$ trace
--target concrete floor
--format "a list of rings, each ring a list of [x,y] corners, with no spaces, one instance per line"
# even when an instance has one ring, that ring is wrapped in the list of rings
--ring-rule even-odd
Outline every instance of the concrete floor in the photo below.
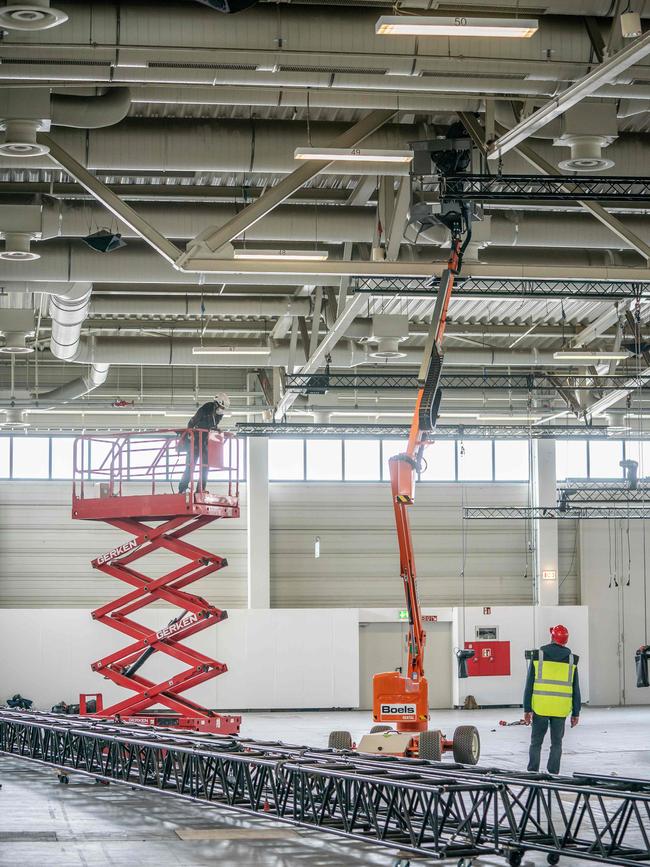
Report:
[[[0,865],[11,867],[52,867],[95,867],[101,865],[152,867],[197,867],[201,865],[279,867],[350,867],[358,865],[393,866],[397,856],[389,851],[319,833],[277,824],[260,817],[252,817],[117,786],[101,786],[82,776],[72,776],[69,786],[59,785],[54,770],[12,758],[0,757]],[[650,742],[647,737],[650,708],[585,709],[580,727],[566,734],[563,774],[582,770],[650,778]],[[314,713],[247,713],[241,734],[262,739],[281,739],[287,742],[325,745],[330,729],[349,729],[355,739],[363,733],[369,720],[366,712]],[[517,710],[483,710],[472,712],[438,712],[433,721],[449,734],[456,724],[472,722],[480,729],[483,749],[482,763],[508,768],[525,768],[529,730],[522,727],[499,728],[498,719],[517,719]],[[538,865],[547,864],[543,856],[527,856],[527,861]],[[485,864],[505,864],[499,859],[482,859]],[[574,859],[563,859],[562,864],[568,867]]]

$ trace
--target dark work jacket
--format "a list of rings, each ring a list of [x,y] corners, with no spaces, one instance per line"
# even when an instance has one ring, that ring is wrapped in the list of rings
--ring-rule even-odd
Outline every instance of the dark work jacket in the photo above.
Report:
[[[545,659],[555,662],[568,662],[571,652],[570,648],[554,643],[550,643],[540,648],[544,655]],[[523,707],[525,713],[532,713],[532,700],[535,674],[532,660],[529,665],[528,673],[524,692]],[[572,716],[576,717],[580,715],[581,707],[581,696],[579,682],[579,673],[576,667],[573,683],[572,706]]]
[[[223,417],[223,414],[217,404],[213,401],[204,404],[200,407],[188,422],[188,428],[194,428],[210,430],[216,430]]]

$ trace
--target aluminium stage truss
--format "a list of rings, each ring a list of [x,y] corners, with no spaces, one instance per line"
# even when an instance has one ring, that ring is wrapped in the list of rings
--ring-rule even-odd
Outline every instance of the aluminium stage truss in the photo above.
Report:
[[[231,733],[239,732],[240,717],[215,713],[181,694],[227,671],[227,666],[186,644],[186,639],[226,619],[228,613],[186,589],[189,585],[228,566],[227,560],[188,542],[187,536],[218,519],[239,517],[237,443],[232,435],[193,429],[184,431],[163,431],[82,436],[75,441],[72,518],[103,522],[130,535],[130,540],[93,559],[92,567],[125,583],[130,590],[92,612],[92,618],[128,637],[130,643],[92,663],[92,670],[134,694],[105,708],[101,694],[96,694],[94,713],[101,717],[139,720],[153,724]],[[138,673],[152,653],[159,653],[183,665],[182,670],[155,682]],[[173,607],[174,617],[159,630],[135,619],[146,607],[163,602]],[[155,579],[142,570],[144,558],[164,552],[182,561]],[[214,469],[219,494],[204,490],[210,468]],[[81,713],[89,712],[88,696],[80,696]],[[180,478],[187,489],[182,493],[175,490]]]
[[[469,276],[458,277],[453,297],[482,298],[508,298],[517,297],[547,299],[586,299],[606,301],[650,297],[650,281],[638,280],[616,280],[508,278]],[[439,277],[368,277],[356,276],[351,279],[351,292],[372,295],[411,298],[435,298],[439,285]]]
[[[501,440],[524,439],[586,440],[650,440],[650,430],[636,431],[611,427],[573,424],[564,426],[560,425],[505,424],[437,425],[432,440],[469,440],[492,439]],[[236,436],[251,437],[360,438],[408,438],[409,426],[374,423],[238,423],[235,427]]]
[[[650,389],[650,382],[643,378],[618,374],[612,375],[576,375],[536,373],[485,372],[478,373],[465,373],[445,372],[441,374],[441,387],[444,391],[462,389],[523,391],[529,393],[562,389],[577,391],[594,391],[605,392],[633,387],[636,391]],[[381,389],[418,389],[419,383],[417,374],[374,372],[346,373],[323,373],[308,374],[286,374],[284,381],[285,390],[320,394],[332,389],[348,390]]]
[[[625,504],[650,505],[650,479],[639,479],[636,483],[636,487],[631,487],[629,483],[624,480],[604,480],[591,479],[587,480],[568,480],[557,485],[557,492],[558,504],[565,503],[569,509],[573,509],[575,505],[585,505],[607,503],[619,506]]]
[[[566,506],[538,507],[500,507],[483,506],[465,507],[463,511],[463,519],[468,520],[555,520],[559,519],[572,520],[601,520],[606,519],[645,520],[650,519],[650,502],[645,505],[637,505],[616,502],[609,506],[588,504],[577,506],[571,504]]]
[[[603,202],[650,202],[650,178],[640,178],[628,176],[588,176],[544,175],[462,174],[458,175],[439,175],[433,186],[442,200],[498,201],[503,200],[575,201],[592,200]]]
[[[64,783],[70,771],[247,813],[263,813],[266,817],[435,858],[466,858],[484,854],[500,854],[518,866],[526,850],[544,852],[553,864],[563,855],[610,864],[631,865],[650,862],[650,780],[578,774],[570,778],[349,752],[152,729],[30,711],[0,710],[0,751],[57,768]]]

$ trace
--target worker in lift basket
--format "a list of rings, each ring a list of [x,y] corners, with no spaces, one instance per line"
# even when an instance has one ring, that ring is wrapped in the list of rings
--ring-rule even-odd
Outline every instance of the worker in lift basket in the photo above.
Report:
[[[192,465],[197,463],[200,454],[201,460],[201,477],[197,487],[197,491],[205,491],[208,473],[208,439],[207,434],[198,432],[203,431],[217,430],[225,411],[230,407],[230,400],[227,394],[221,392],[216,394],[213,401],[207,402],[200,407],[188,422],[187,429],[197,429],[197,433],[192,434],[185,432],[180,438],[178,449],[186,453],[186,467],[179,485],[179,493],[184,493],[189,487]]]
[[[578,724],[581,707],[581,699],[576,658],[567,646],[569,632],[565,626],[558,625],[550,629],[552,642],[541,647],[529,667],[523,702],[525,723],[532,726],[528,771],[538,771],[540,766],[541,750],[547,731],[550,726],[551,744],[547,768],[550,774],[559,774],[566,719],[570,714],[572,728]]]

